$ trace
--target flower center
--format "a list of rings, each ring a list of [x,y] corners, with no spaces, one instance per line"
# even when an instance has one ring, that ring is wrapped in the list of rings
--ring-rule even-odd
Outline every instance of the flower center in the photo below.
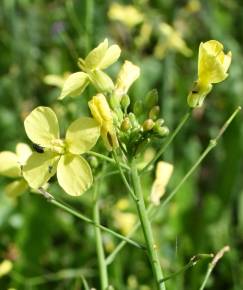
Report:
[[[66,150],[66,145],[64,140],[60,139],[55,139],[53,140],[52,140],[50,148],[49,148],[50,150],[59,154],[64,154]]]

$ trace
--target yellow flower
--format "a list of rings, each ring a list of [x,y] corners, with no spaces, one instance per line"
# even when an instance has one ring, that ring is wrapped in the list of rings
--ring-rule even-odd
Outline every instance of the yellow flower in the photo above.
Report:
[[[106,147],[109,151],[118,147],[119,146],[118,141],[116,136],[116,132],[113,123],[113,119],[112,112],[106,99],[104,95],[102,94],[97,94],[97,95],[93,97],[91,101],[88,102],[88,103],[91,113],[98,123],[100,124],[101,128],[101,136]]]
[[[190,107],[200,107],[203,103],[205,96],[210,92],[212,88],[212,84],[218,83],[223,81],[227,78],[228,74],[227,72],[229,67],[231,63],[232,54],[230,50],[226,55],[223,51],[223,45],[219,42],[215,40],[211,40],[204,43],[201,43],[199,48],[198,65],[198,80],[196,81],[192,90],[188,96],[188,103]]]
[[[100,134],[100,126],[94,119],[86,117],[81,117],[73,122],[68,128],[64,139],[60,139],[59,126],[56,115],[53,110],[47,107],[37,107],[26,117],[24,124],[27,135],[31,141],[43,149],[32,153],[23,168],[23,175],[28,183],[33,189],[37,189],[43,186],[57,171],[57,178],[60,185],[67,194],[74,196],[79,196],[90,187],[93,181],[92,173],[89,165],[85,159],[79,156],[92,148],[96,143]]]
[[[179,52],[188,57],[192,55],[192,52],[190,48],[189,49],[186,43],[182,38],[178,31],[176,31],[173,27],[166,23],[162,23],[159,25],[159,29],[162,38],[155,47],[154,53],[156,57],[160,59],[164,58],[165,55],[168,50],[175,50]]]
[[[118,45],[114,45],[108,46],[108,40],[106,39],[91,51],[85,59],[80,58],[78,62],[79,67],[82,69],[82,72],[77,72],[72,74],[68,77],[64,83],[61,94],[59,99],[63,99],[67,96],[76,96],[81,94],[85,89],[90,82],[94,85],[97,90],[101,92],[107,92],[111,91],[114,87],[113,83],[109,76],[102,71],[111,65],[116,62],[120,55],[121,51]]]
[[[23,143],[18,143],[16,147],[16,153],[15,153],[8,151],[4,151],[0,153],[0,175],[2,175],[6,177],[15,178],[16,180],[7,185],[4,190],[8,196],[12,197],[16,197],[27,190],[28,186],[26,182],[22,177],[21,169],[25,164],[29,156],[30,156],[32,152],[28,145]]]
[[[132,84],[139,78],[140,74],[140,68],[132,63],[132,62],[126,60],[120,70],[117,77],[114,93],[116,97],[120,100],[128,91]]]
[[[112,4],[108,12],[108,17],[112,20],[119,21],[128,27],[131,28],[144,21],[144,15],[132,5],[121,5],[117,3],[112,3]]]
[[[11,270],[12,270],[13,266],[12,262],[9,260],[3,260],[0,264],[0,277],[7,275]]]
[[[150,198],[151,202],[155,205],[159,205],[161,197],[164,195],[166,187],[172,175],[173,171],[173,165],[169,163],[163,161],[159,161],[161,162],[158,162],[156,170],[156,177],[154,183],[153,182]]]
[[[135,224],[136,220],[136,215],[132,213],[127,211],[127,210],[129,207],[129,203],[128,199],[124,199],[125,198],[118,200],[118,201],[115,205],[113,213],[113,215],[116,227],[119,228],[124,235],[127,235],[131,230]]]

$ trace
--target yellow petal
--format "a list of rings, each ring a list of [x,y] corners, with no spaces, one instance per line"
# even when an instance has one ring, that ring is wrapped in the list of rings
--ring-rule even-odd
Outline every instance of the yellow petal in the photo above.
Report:
[[[87,70],[92,70],[97,68],[101,62],[105,55],[107,51],[108,47],[108,40],[106,39],[95,48],[91,51],[85,59],[85,66]]]
[[[169,163],[163,161],[159,161],[161,162],[158,162],[156,170],[156,178],[152,186],[152,188],[150,198],[152,203],[156,205],[159,205],[161,197],[164,195],[166,187],[172,175],[173,171],[173,165]]]
[[[16,154],[12,152],[8,151],[4,151],[0,153],[0,175],[2,175],[8,177],[19,177],[21,174],[21,170],[20,165],[18,162],[18,158]]]
[[[199,48],[198,67],[198,71],[199,81],[203,83],[209,83],[211,84],[221,82],[229,75],[225,72],[228,70],[231,60],[231,52],[226,59],[223,52],[223,45],[217,41],[212,40],[204,43],[201,43]],[[224,59],[226,60],[224,63]]]
[[[32,189],[37,189],[44,185],[56,172],[57,163],[60,158],[60,156],[52,152],[48,151],[47,152],[41,153],[33,152],[29,159],[28,159],[26,164],[23,168],[23,176],[28,183],[30,187],[34,188]]]
[[[125,62],[122,67],[118,74],[118,75],[115,88],[115,94],[120,98],[127,93],[132,84],[135,82],[140,75],[140,68],[129,61],[125,61]]]
[[[88,151],[89,150],[95,145],[100,135],[100,126],[98,122],[92,118],[86,117],[81,117],[72,123],[67,130],[65,140],[68,147],[68,151],[71,153],[76,154],[81,154]]]
[[[21,165],[24,165],[29,157],[32,153],[32,151],[28,145],[24,143],[18,143],[16,147],[16,153],[18,157],[18,160]]]
[[[117,45],[113,45],[109,47],[100,63],[97,68],[102,69],[104,69],[108,67],[114,63],[114,61],[115,63],[120,56],[121,52],[121,51],[120,47]]]
[[[47,107],[44,107],[40,106],[33,110],[27,117],[24,122],[25,130],[27,134],[27,135],[32,142],[37,144],[43,147],[45,147],[51,144],[51,140],[52,141],[55,139],[59,139],[59,128],[58,121],[56,115],[53,110]]]
[[[12,182],[5,187],[4,190],[7,195],[12,198],[16,198],[17,197],[23,193],[28,189],[28,185],[26,181],[23,178]]]
[[[9,260],[3,260],[0,264],[0,277],[1,277],[8,274],[12,269],[13,265],[11,261]]]
[[[66,79],[66,80],[64,83],[61,94],[59,97],[59,99],[63,99],[68,96],[74,97],[79,95],[84,91],[87,86],[89,82],[88,76],[86,73],[82,72],[77,72],[72,74]]]
[[[58,181],[60,185],[64,190],[68,194],[72,196],[79,196],[85,192],[92,184],[93,180],[92,173],[89,164],[81,156],[69,154],[63,155],[58,163],[57,171],[57,175]]]

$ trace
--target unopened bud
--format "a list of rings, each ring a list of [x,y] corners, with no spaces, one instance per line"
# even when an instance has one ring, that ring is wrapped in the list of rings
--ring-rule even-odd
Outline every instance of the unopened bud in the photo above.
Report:
[[[139,126],[139,124],[136,118],[136,117],[133,113],[129,113],[129,115],[128,116],[132,126],[133,127],[135,128]]]
[[[89,164],[92,166],[90,167],[97,168],[99,164],[98,159],[94,156],[90,156],[89,159]]]
[[[161,127],[164,123],[164,119],[160,118],[161,119],[157,119],[155,123],[155,127]]]
[[[102,71],[97,69],[89,73],[89,76],[93,85],[94,85],[98,92],[110,92],[114,89],[114,85],[111,79],[107,74]]]
[[[158,102],[158,91],[155,89],[151,89],[153,90],[149,91],[145,97],[145,100],[146,108],[150,109],[151,108],[157,104]]]
[[[121,129],[123,131],[127,131],[132,127],[131,124],[131,123],[128,117],[125,117],[123,121],[122,120]]]
[[[142,114],[144,110],[142,101],[136,101],[134,104],[133,111],[136,116],[138,116]]]
[[[160,127],[154,128],[154,130],[159,136],[164,137],[168,135],[169,134],[169,130],[168,127],[164,126],[162,127]]]
[[[148,119],[144,121],[143,126],[143,130],[145,131],[149,131],[153,129],[154,125],[154,121],[152,119]]]
[[[158,106],[153,106],[149,113],[149,118],[155,121],[158,117],[160,112],[160,107]]]
[[[115,94],[112,94],[109,100],[110,105],[113,110],[115,110],[115,109],[120,107],[120,105],[119,100]]]
[[[121,105],[123,110],[126,111],[127,111],[128,106],[129,108],[130,103],[130,99],[128,95],[127,94],[123,96],[121,100]]]

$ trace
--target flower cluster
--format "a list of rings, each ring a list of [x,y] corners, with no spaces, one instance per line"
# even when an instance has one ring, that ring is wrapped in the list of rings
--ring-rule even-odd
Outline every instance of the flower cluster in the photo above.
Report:
[[[51,108],[40,106],[36,108],[25,118],[24,125],[26,133],[33,144],[34,152],[25,144],[19,143],[16,148],[16,153],[5,151],[0,153],[0,174],[17,180],[7,185],[6,190],[10,195],[15,196],[26,190],[29,185],[34,191],[45,185],[52,176],[57,175],[58,182],[65,192],[73,196],[79,196],[89,189],[93,182],[92,171],[88,162],[81,155],[93,148],[101,135],[105,148],[110,151],[120,148],[127,157],[133,157],[142,152],[152,140],[166,137],[169,131],[160,115],[160,108],[158,104],[158,94],[156,90],[152,90],[146,94],[143,101],[139,100],[131,101],[128,93],[130,88],[140,75],[140,68],[131,62],[126,60],[123,64],[114,82],[103,70],[118,60],[121,51],[118,45],[108,45],[108,40],[106,39],[90,52],[85,59],[80,58],[77,63],[82,71],[60,77],[50,76],[45,82],[63,87],[59,99],[71,96],[76,96],[81,94],[90,83],[96,88],[97,92],[88,102],[89,109],[93,118],[82,116],[71,123],[66,132],[65,137],[60,136],[59,124],[56,114]],[[231,52],[224,54],[222,44],[215,40],[211,40],[200,44],[198,64],[198,78],[188,97],[188,103],[190,107],[197,107],[201,106],[206,96],[212,89],[213,84],[221,82],[227,78],[227,71],[231,62]],[[172,165],[163,162],[158,164],[155,183],[152,188],[151,200],[154,204],[158,204],[173,171]],[[174,33],[174,42],[180,44],[186,50],[185,44],[176,40],[178,36]],[[170,31],[169,26],[163,26],[163,30]],[[112,16],[116,14],[114,9]]]

